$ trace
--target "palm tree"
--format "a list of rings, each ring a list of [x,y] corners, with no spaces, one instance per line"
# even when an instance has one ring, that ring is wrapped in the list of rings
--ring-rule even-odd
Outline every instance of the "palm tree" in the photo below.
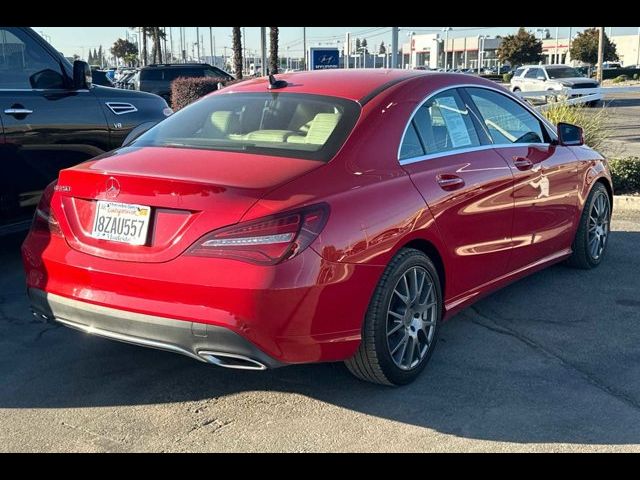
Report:
[[[270,27],[270,56],[269,61],[270,73],[274,74],[278,73],[279,62],[278,53],[278,37],[279,31],[278,27]]]
[[[142,39],[140,39],[142,57],[141,62],[141,66],[146,66],[148,57],[147,50],[147,42],[146,40],[148,31],[152,27],[128,27],[134,31],[141,30],[142,35]]]
[[[148,27],[153,38],[152,57],[154,63],[162,63],[162,55],[161,42],[166,36],[165,32],[161,31],[161,27]]]
[[[243,78],[242,65],[243,61],[242,56],[242,52],[241,27],[232,27],[232,42],[234,65],[234,70],[235,76],[238,80]]]

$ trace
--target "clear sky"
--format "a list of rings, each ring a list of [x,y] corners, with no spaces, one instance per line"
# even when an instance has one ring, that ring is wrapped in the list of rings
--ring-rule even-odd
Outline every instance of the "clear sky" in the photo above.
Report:
[[[108,50],[118,38],[124,38],[134,32],[126,27],[31,27],[46,37],[54,47],[68,56],[78,55],[84,58],[88,53],[88,48],[94,49],[102,45],[104,50]],[[366,38],[370,51],[373,45],[379,45],[383,40],[386,45],[391,41],[391,27],[307,27],[307,46],[330,45],[337,46],[337,41],[344,42],[346,32],[351,32],[353,37]],[[303,27],[280,27],[280,55],[302,56],[303,44]],[[449,33],[449,37],[484,35],[503,35],[514,33],[518,27],[454,27]],[[222,55],[225,45],[230,55],[232,27],[212,27],[212,32],[215,39],[216,55]],[[257,51],[259,47],[260,27],[246,27],[246,48],[250,51]],[[442,27],[400,27],[399,42],[405,42],[409,32],[424,33],[441,33]],[[611,28],[614,35],[638,34],[638,27],[605,27],[608,35]],[[199,27],[205,51],[203,55],[210,55],[209,27]],[[185,27],[187,43],[191,44],[196,41],[196,27]],[[174,46],[174,52],[178,51],[180,27],[171,27]],[[555,39],[556,27],[527,27],[530,31],[540,28],[547,28]],[[558,33],[561,38],[569,35],[569,27],[560,27]],[[586,27],[572,27],[572,35],[581,30]]]

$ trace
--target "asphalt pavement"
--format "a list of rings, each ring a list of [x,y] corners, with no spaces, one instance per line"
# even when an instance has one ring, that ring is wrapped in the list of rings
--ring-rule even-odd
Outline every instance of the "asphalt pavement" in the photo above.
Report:
[[[41,323],[30,315],[24,291],[24,279],[19,255],[20,235],[0,240],[0,451],[112,451],[356,451],[361,452],[412,451],[640,451],[640,255],[640,212],[615,212],[609,248],[601,266],[593,271],[574,270],[559,265],[530,276],[482,300],[443,325],[439,343],[425,372],[414,384],[400,388],[381,387],[357,381],[341,363],[289,367],[265,372],[243,372],[211,367],[177,355],[96,338],[66,328]]]

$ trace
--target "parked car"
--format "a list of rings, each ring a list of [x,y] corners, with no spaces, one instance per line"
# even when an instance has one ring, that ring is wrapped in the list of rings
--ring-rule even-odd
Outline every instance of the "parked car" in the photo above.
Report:
[[[156,94],[162,96],[169,104],[171,99],[171,82],[179,77],[207,77],[222,78],[228,80],[233,80],[233,76],[217,67],[206,64],[193,63],[193,64],[156,64],[143,67],[140,71],[139,79],[136,80],[135,89]]]
[[[114,83],[108,78],[106,71],[95,69],[91,69],[92,81],[93,84],[108,87],[114,87]]]
[[[138,73],[136,69],[122,74],[120,78],[116,81],[114,85],[118,88],[124,89],[135,90],[135,86],[134,77]]]
[[[581,73],[572,67],[564,65],[532,65],[520,67],[522,70],[519,75],[514,75],[510,82],[510,88],[512,92],[521,92],[525,94],[528,92],[540,92],[544,91],[555,92],[568,88],[572,89],[597,88],[600,84],[595,80],[590,79],[581,75]],[[590,106],[595,106],[602,99],[601,95],[587,104]],[[570,98],[578,97],[582,95],[574,93],[570,95]],[[554,98],[558,95],[552,92],[548,98]]]
[[[72,65],[56,50],[30,28],[0,27],[0,82],[0,156],[2,168],[0,183],[0,234],[28,228],[36,205],[44,188],[57,177],[60,169],[69,167],[120,146],[127,135],[135,128],[143,124],[155,123],[165,118],[170,111],[164,99],[154,95],[140,92],[126,92],[94,85],[89,67],[85,62],[77,61]]]
[[[478,77],[399,69],[383,71],[352,69],[295,73],[247,81],[213,93],[189,105],[119,149],[64,171],[43,197],[22,250],[29,296],[36,315],[102,337],[183,354],[203,362],[230,368],[261,370],[290,364],[343,360],[358,378],[382,384],[403,385],[417,378],[433,352],[441,323],[481,297],[524,276],[561,261],[587,270],[599,266],[606,249],[611,215],[612,185],[606,159],[583,144],[582,129],[565,123],[554,126],[522,100],[493,82]]]

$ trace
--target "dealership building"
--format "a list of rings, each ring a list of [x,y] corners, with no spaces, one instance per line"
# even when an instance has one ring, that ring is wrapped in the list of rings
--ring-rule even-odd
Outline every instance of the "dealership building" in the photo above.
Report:
[[[445,64],[445,50],[447,69],[477,69],[479,64],[484,68],[497,66],[501,65],[496,53],[502,39],[498,37],[476,36],[467,37],[447,38],[440,34],[411,35],[402,46],[402,64],[403,68],[427,67],[432,69],[443,68]],[[568,38],[550,39],[543,39],[543,64],[559,63],[564,64],[580,64],[571,59],[569,51],[570,42]],[[623,66],[639,64],[640,39],[639,35],[612,36],[611,40],[615,43],[620,60]]]

